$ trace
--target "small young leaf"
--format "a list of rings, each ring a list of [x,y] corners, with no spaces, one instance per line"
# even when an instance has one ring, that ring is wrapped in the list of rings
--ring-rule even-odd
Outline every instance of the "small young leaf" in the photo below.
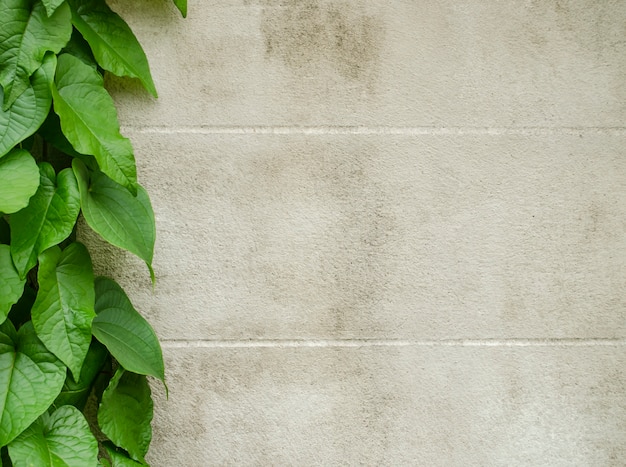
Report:
[[[112,464],[108,464],[112,467],[132,467],[145,466],[145,463],[138,462],[130,458],[126,453],[122,452],[117,448],[109,442],[103,443],[105,450],[111,459]]]
[[[185,19],[187,15],[187,0],[173,0],[174,3]]]
[[[97,414],[98,422],[102,432],[116,445],[126,450],[135,461],[144,462],[144,457],[148,450],[152,435],[151,421],[153,416],[153,405],[150,388],[145,376],[129,372],[119,368],[105,391]]]
[[[92,385],[105,363],[108,353],[106,347],[94,339],[90,346],[82,366],[79,380],[77,381],[68,373],[61,392],[54,402],[54,407],[59,407],[65,405],[71,405],[82,411],[91,392]]]
[[[28,271],[36,264],[37,258],[41,252],[65,240],[71,233],[76,222],[80,209],[80,196],[76,179],[72,170],[68,168],[61,171],[57,177],[52,166],[47,163],[40,163],[40,185],[35,195],[31,198],[28,206],[11,216],[11,251],[14,263],[21,277],[25,276]]]
[[[40,182],[39,170],[34,159],[26,150],[16,149],[0,159],[0,212],[9,213],[13,213],[24,208],[29,204],[29,200],[36,192]]]
[[[10,321],[6,320],[0,327],[0,447],[8,444],[43,413],[44,413],[57,396],[63,384],[66,370],[65,365],[46,349],[42,342],[38,339],[31,324],[27,323],[17,332]]]
[[[9,454],[15,466],[60,467],[97,467],[98,445],[97,441],[91,432],[87,421],[79,410],[71,406],[64,406],[59,408],[51,415],[45,413],[8,445]]]
[[[43,64],[30,79],[30,85],[17,99],[7,111],[2,110],[2,104],[0,106],[0,158],[8,152],[16,145],[33,134],[45,119],[50,109],[52,100],[50,85],[53,79],[56,62],[56,55],[50,54],[45,57]],[[2,89],[0,88],[0,105],[4,100]]]
[[[161,348],[157,336],[150,325],[133,307],[127,296],[120,286],[112,280],[104,277],[98,277],[95,281],[96,301],[95,308],[97,315],[92,322],[92,333],[101,342],[106,345],[111,353],[124,368],[135,373],[153,376],[164,381],[164,366]]]
[[[103,172],[120,184],[126,186],[134,195],[136,191],[136,169],[132,146],[129,140],[121,135],[113,100],[104,88],[102,78],[96,70],[71,54],[62,54],[58,58],[55,80],[55,84],[52,88],[55,112],[59,115],[63,132],[76,151],[82,154],[93,154]]]
[[[11,308],[20,298],[23,293],[25,283],[25,279],[20,279],[19,275],[15,269],[10,254],[10,249],[8,245],[0,245],[0,324],[6,319]]]
[[[4,99],[3,108],[5,112],[29,86],[29,76],[41,66],[46,52],[51,51],[57,54],[69,40],[72,32],[70,7],[66,4],[60,5],[49,18],[43,4],[38,1],[33,4],[33,0],[3,0],[0,4],[0,16],[3,26],[0,30],[0,83],[4,89]]]
[[[157,92],[154,85],[146,56],[141,46],[130,28],[123,19],[109,8],[104,0],[70,0],[72,15],[72,22],[89,44],[97,61],[102,68],[118,76],[126,76],[138,78],[145,87],[156,98]]]
[[[93,272],[90,258],[85,246],[79,243],[72,243],[62,252],[59,247],[55,246],[43,252],[39,257],[39,265],[38,276],[39,288],[36,300],[32,310],[32,320],[38,336],[46,346],[51,351],[68,366],[75,379],[79,379],[81,367],[88,350],[91,339],[91,321],[95,315],[94,308],[95,297]]]
[[[89,172],[81,161],[74,159],[72,166],[78,182],[81,199],[81,206],[83,214],[89,226],[111,244],[130,251],[145,261],[151,269],[156,234],[154,216],[147,192],[137,184],[137,197],[132,196],[126,189],[109,178],[101,172],[91,172],[91,178]]]

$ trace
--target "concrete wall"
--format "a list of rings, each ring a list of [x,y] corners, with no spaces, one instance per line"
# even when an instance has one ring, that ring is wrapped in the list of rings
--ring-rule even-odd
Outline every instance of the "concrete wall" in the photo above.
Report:
[[[160,98],[154,101],[134,83],[110,78],[107,83],[118,103],[123,130],[136,147],[141,182],[150,190],[157,218],[156,285],[154,292],[141,262],[101,246],[95,258],[98,270],[120,279],[163,341],[170,398],[157,383],[153,446],[148,458],[154,466],[268,465],[619,466],[626,464],[626,128],[626,2],[607,0],[191,0],[188,19],[182,20],[167,0],[117,0],[110,3],[133,26],[150,59]],[[86,232],[85,239],[94,246],[99,242]]]

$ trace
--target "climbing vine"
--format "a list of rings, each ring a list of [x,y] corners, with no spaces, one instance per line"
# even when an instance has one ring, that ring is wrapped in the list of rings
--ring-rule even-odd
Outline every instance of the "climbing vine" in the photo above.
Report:
[[[152,434],[153,403],[147,375],[165,382],[161,348],[151,325],[137,312],[120,286],[111,278],[95,277],[88,249],[75,239],[79,216],[108,243],[133,253],[146,262],[153,283],[152,263],[155,237],[155,222],[149,196],[138,182],[132,143],[121,135],[114,102],[102,84],[104,72],[139,80],[150,94],[157,95],[144,52],[128,25],[101,0],[0,0],[0,466],[119,466],[144,465]],[[187,0],[173,0],[185,17]],[[96,416],[85,417],[89,407],[96,407]]]

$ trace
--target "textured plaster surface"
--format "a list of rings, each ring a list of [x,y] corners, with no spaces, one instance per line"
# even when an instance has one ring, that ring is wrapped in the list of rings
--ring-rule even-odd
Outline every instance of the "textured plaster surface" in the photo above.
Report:
[[[97,272],[114,276],[126,287],[138,309],[151,320],[164,345],[170,398],[156,385],[155,438],[149,456],[153,466],[267,465],[469,465],[622,466],[626,461],[625,301],[626,279],[626,3],[619,1],[534,1],[230,0],[190,1],[188,20],[178,19],[168,0],[111,1],[111,5],[129,22],[146,48],[160,97],[155,101],[133,81],[109,78],[106,83],[119,104],[122,130],[135,144],[140,181],[151,192],[158,228],[154,291],[142,262],[104,245],[85,228],[81,239],[93,246]]]

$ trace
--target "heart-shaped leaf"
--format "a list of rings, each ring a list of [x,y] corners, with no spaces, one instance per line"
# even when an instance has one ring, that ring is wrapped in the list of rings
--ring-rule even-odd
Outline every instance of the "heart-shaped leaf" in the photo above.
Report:
[[[72,15],[72,22],[89,44],[96,59],[102,68],[118,76],[126,76],[138,78],[145,87],[156,98],[157,92],[152,79],[147,58],[141,46],[130,28],[122,18],[111,10],[103,0],[70,0]]]
[[[14,267],[10,254],[10,249],[8,245],[0,245],[0,324],[6,319],[13,304],[17,303],[23,293],[25,280],[20,278]]]
[[[87,421],[81,412],[73,406],[61,406],[51,416],[46,412],[13,441],[8,446],[10,457],[15,466],[60,467],[83,467],[96,466],[98,462],[98,445],[97,441],[91,432]]]
[[[119,285],[109,278],[99,277],[95,280],[96,301],[95,308],[97,315],[92,322],[92,332],[95,337],[106,346],[111,353],[124,368],[135,373],[154,376],[164,381],[164,366],[161,348],[157,336],[148,322],[136,311],[125,293]]]
[[[31,323],[25,323],[17,333],[10,320],[6,320],[0,327],[0,446],[4,446],[10,442],[47,410],[58,394],[62,387],[66,371],[65,365],[52,354],[37,337]]]
[[[14,263],[22,278],[36,263],[38,255],[45,250],[65,240],[71,233],[76,222],[80,209],[80,196],[76,179],[72,170],[68,168],[61,171],[57,177],[52,166],[43,162],[40,166],[40,184],[38,190],[30,200],[28,206],[11,216],[11,250]]]
[[[74,159],[72,166],[78,182],[81,199],[81,206],[83,214],[89,226],[111,244],[127,250],[135,254],[146,262],[152,274],[151,266],[156,235],[154,215],[147,192],[137,184],[137,196],[132,196],[126,189],[98,171],[90,173],[81,161]]]
[[[91,341],[91,321],[95,315],[94,308],[95,297],[93,272],[90,258],[85,246],[79,243],[72,243],[63,251],[55,246],[43,252],[39,257],[39,266],[38,275],[39,289],[32,311],[32,321],[39,337],[52,352],[68,366],[76,381],[80,376],[80,371]]]
[[[144,457],[148,450],[152,435],[151,421],[153,416],[153,405],[150,388],[145,376],[129,372],[119,368],[103,394],[97,417],[99,426],[104,434],[116,445],[126,450],[133,459],[144,463]]]
[[[52,82],[56,65],[56,55],[50,54],[45,57],[43,64],[30,79],[30,85],[17,99],[7,111],[2,110],[2,104],[0,107],[0,158],[9,152],[14,146],[30,136],[36,131],[45,119],[50,109],[52,100],[50,88],[50,83]],[[3,93],[0,87],[0,105],[3,101]]]
[[[26,150],[16,149],[0,159],[0,212],[9,213],[13,213],[24,208],[29,204],[29,200],[36,192],[40,183],[39,170],[33,157]]]
[[[98,71],[71,54],[63,54],[58,57],[55,80],[52,90],[54,101],[54,109],[60,118],[62,131],[77,152],[83,154],[94,155],[102,171],[118,183],[125,186],[135,195],[136,189],[136,169],[132,146],[129,140],[120,134],[116,110],[112,99],[103,86],[103,80]]]
[[[29,80],[31,74],[41,66],[46,52],[58,53],[70,39],[72,30],[70,7],[66,4],[60,5],[52,15],[48,16],[44,6],[40,1],[24,0],[3,0],[0,4],[0,18],[2,18],[2,27],[0,31],[0,83],[4,89],[4,99],[3,108],[5,112],[30,85]]]

